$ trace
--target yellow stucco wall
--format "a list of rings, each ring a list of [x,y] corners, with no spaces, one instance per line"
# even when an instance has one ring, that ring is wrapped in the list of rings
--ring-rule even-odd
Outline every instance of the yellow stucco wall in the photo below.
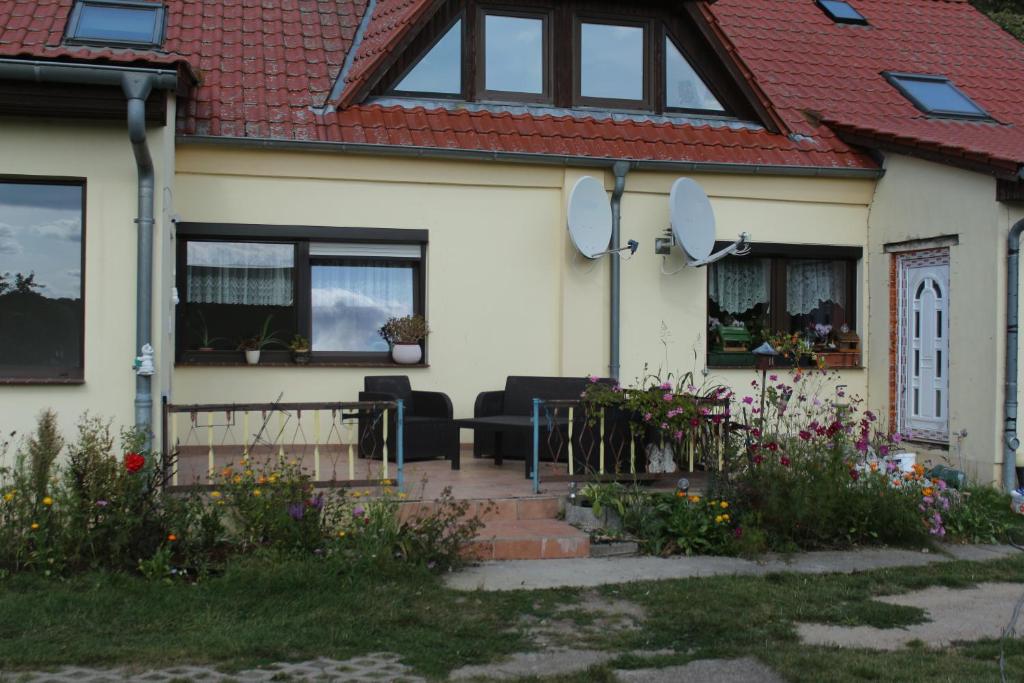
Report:
[[[598,170],[471,162],[410,160],[277,151],[256,151],[184,145],[177,149],[175,210],[184,221],[428,229],[429,235],[427,310],[433,332],[429,344],[430,368],[408,370],[415,388],[448,392],[459,416],[469,416],[478,391],[502,388],[508,374],[607,374],[608,358],[609,261],[590,262],[576,254],[565,231],[565,203],[574,182],[582,175],[598,175],[611,190],[612,174]],[[660,274],[661,258],[653,253],[653,242],[668,226],[668,193],[676,174],[632,172],[623,201],[622,240],[639,239],[641,251],[622,266],[622,378],[627,382],[641,374],[644,364],[677,374],[693,370],[702,379],[706,322],[706,270],[692,268],[672,277]],[[706,174],[692,176],[708,190],[717,213],[719,239],[733,239],[744,229],[761,241],[856,245],[866,244],[868,209],[875,182],[868,180],[792,178]],[[174,375],[174,402],[271,401],[283,390],[286,401],[353,400],[366,373],[396,371],[353,368],[178,368]],[[752,371],[711,372],[707,380],[745,386],[753,376]],[[866,371],[852,370],[841,379],[856,393],[866,394]],[[867,297],[861,297],[860,322],[868,318]],[[672,257],[667,267],[677,268],[680,262]]]
[[[886,160],[886,175],[879,181],[870,216],[868,268],[870,272],[871,337],[877,342],[869,346],[869,378],[872,403],[882,406],[888,403],[889,342],[889,271],[892,255],[883,252],[886,244],[956,235],[959,243],[950,248],[950,269],[949,410],[951,435],[966,429],[966,438],[950,437],[949,451],[930,451],[923,447],[912,447],[937,460],[945,459],[958,467],[961,450],[969,473],[985,481],[998,480],[1001,446],[1005,319],[1007,210],[995,201],[995,179],[986,176],[904,156],[890,155]]]
[[[131,367],[135,354],[136,230],[137,184],[136,167],[125,125],[119,122],[73,123],[65,119],[52,121],[5,119],[0,127],[0,175],[85,178],[86,182],[85,249],[85,352],[84,385],[52,386],[0,385],[0,430],[26,432],[32,428],[37,413],[48,407],[57,410],[64,433],[71,438],[80,413],[87,411],[113,420],[116,428],[134,424],[135,375]],[[148,132],[157,173],[156,209],[158,254],[168,243],[161,218],[165,193],[163,189],[172,176],[173,128],[151,127]],[[154,400],[158,405],[162,379],[154,377]],[[158,302],[165,289],[157,286],[153,301]],[[162,357],[160,339],[156,337],[158,358]],[[173,122],[173,106],[168,114]]]

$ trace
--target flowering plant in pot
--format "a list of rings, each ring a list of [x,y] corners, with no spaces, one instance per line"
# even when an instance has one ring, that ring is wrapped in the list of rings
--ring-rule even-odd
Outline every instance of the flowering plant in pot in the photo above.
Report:
[[[423,354],[421,343],[426,337],[430,331],[426,321],[421,314],[388,319],[379,331],[380,336],[391,346],[392,359],[397,363],[404,364],[416,364],[422,360]]]
[[[289,349],[291,350],[293,361],[297,364],[305,365],[310,363],[311,357],[311,349],[309,340],[304,336],[296,334],[289,344]]]

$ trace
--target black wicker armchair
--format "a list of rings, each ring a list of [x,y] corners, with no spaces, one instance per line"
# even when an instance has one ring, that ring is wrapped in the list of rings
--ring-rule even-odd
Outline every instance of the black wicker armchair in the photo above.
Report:
[[[364,391],[359,393],[359,401],[387,401],[402,400],[404,405],[404,461],[411,461],[443,458],[449,460],[454,471],[460,469],[460,453],[459,430],[453,421],[452,402],[446,394],[438,392],[413,391],[408,376],[366,376],[364,380]],[[371,416],[361,416],[359,422],[360,445],[359,450],[362,457],[380,459],[382,455],[383,437],[383,425],[379,423],[372,425],[368,424]],[[395,453],[397,426],[395,411],[389,411],[388,444],[391,454]]]

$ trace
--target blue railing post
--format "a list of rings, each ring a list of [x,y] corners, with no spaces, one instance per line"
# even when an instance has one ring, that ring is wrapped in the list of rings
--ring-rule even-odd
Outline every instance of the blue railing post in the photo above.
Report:
[[[540,428],[539,418],[541,399],[533,398],[533,405],[532,425],[533,429],[533,464],[532,468],[533,492],[537,495],[540,491],[539,466],[539,426]]]
[[[398,490],[403,492],[404,488],[404,400],[397,400],[396,429],[396,438],[397,442],[396,455],[397,478]]]

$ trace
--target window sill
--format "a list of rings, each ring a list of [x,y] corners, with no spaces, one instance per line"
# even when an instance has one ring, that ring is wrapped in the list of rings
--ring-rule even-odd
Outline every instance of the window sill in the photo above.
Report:
[[[283,362],[267,361],[252,365],[242,361],[179,361],[175,363],[175,368],[209,368],[213,367],[246,368],[294,368],[298,369],[321,368],[404,368],[413,369],[430,367],[429,363],[408,364],[380,361],[320,361],[314,360],[306,364],[302,364],[291,362]]]
[[[709,351],[707,355],[707,365],[709,369],[752,369],[756,367],[756,358],[751,352],[723,352]],[[822,353],[826,362],[826,369],[845,370],[864,370],[861,354]],[[777,359],[773,367],[778,368],[784,368],[793,367],[793,362],[782,359]],[[801,363],[801,367],[815,367],[808,363]]]
[[[0,378],[0,386],[35,385],[51,385],[70,386],[85,385],[85,378]]]

